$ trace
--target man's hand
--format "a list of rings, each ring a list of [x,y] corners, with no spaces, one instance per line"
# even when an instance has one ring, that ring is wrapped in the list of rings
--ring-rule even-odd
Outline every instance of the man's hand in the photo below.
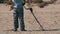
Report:
[[[14,6],[13,8],[14,4],[12,0],[11,1],[10,11],[14,9]]]
[[[25,5],[26,1],[27,0],[23,0],[23,7]]]
[[[23,7],[25,4],[26,3],[23,3]]]
[[[9,11],[13,10],[14,8],[12,4]]]

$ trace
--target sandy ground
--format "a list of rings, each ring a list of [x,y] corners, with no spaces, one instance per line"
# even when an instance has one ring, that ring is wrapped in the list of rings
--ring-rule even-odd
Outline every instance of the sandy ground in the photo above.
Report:
[[[25,24],[25,29],[28,30],[23,32],[19,30],[21,29],[19,28],[17,32],[12,31],[11,29],[13,29],[13,10],[11,11],[9,11],[9,5],[7,6],[4,4],[0,4],[0,34],[60,34],[60,4],[51,4],[47,6],[43,7],[45,8],[40,8],[36,6],[33,6],[33,12],[35,16],[38,20],[39,22],[43,27],[46,31],[42,31],[41,29],[42,29],[37,22],[29,10],[24,9],[24,18],[25,22],[24,20]]]

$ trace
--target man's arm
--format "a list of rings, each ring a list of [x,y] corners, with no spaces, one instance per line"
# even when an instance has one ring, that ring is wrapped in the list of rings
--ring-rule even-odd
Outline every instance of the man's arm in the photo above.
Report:
[[[12,3],[10,7],[10,11],[14,9],[14,6],[13,8],[14,4],[12,0],[11,0],[11,4]]]

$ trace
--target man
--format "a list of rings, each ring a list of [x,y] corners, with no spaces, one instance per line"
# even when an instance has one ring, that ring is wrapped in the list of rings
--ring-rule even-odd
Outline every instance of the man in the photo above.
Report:
[[[19,27],[18,18],[20,19],[20,30],[23,31],[27,31],[25,30],[24,19],[24,15],[23,4],[24,4],[22,0],[12,0],[12,3],[10,11],[11,10],[14,9],[13,18],[14,16],[14,31],[17,31],[18,27]],[[25,0],[24,1],[25,3]]]

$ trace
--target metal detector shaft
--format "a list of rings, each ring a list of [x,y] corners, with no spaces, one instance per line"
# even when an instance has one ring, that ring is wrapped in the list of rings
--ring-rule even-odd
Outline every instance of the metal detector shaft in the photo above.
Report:
[[[33,16],[42,29],[44,29],[40,22],[38,20],[35,16],[33,12],[31,12]]]
[[[38,20],[35,16],[33,12],[33,10],[34,9],[30,8],[29,9],[31,12],[33,16],[42,29],[44,32],[44,29],[40,22]],[[23,7],[26,9],[27,9],[25,6]]]

